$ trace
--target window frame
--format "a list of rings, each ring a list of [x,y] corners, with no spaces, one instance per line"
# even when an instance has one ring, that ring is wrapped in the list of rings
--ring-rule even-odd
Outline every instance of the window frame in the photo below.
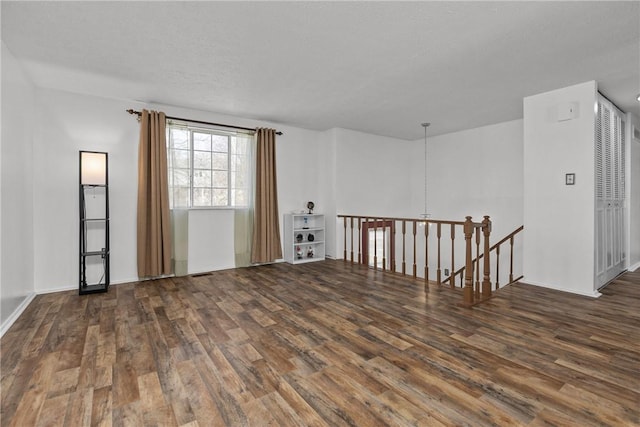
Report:
[[[248,140],[255,134],[254,132],[238,131],[232,131],[204,125],[194,125],[189,122],[173,120],[167,120],[166,127],[167,171],[171,176],[168,177],[169,202],[171,210],[224,210],[247,209],[252,202],[247,199],[246,205],[233,205],[233,193],[236,177],[233,176],[237,169],[232,170],[232,157],[237,155],[232,148],[234,137],[240,137],[245,136]],[[171,175],[175,169],[185,169],[173,167],[172,151],[187,151],[189,156],[188,167],[188,186],[177,186],[183,188],[188,188],[188,205],[174,206],[174,198],[173,189],[177,187],[173,185],[173,175]],[[197,169],[211,172],[210,187],[196,187],[194,176],[196,170],[194,156],[195,151],[211,153],[211,167],[207,169]],[[213,176],[214,171],[225,171],[227,178],[226,193],[227,205],[213,205],[213,191],[223,187],[214,187]],[[213,153],[223,153],[214,149],[213,136],[222,136],[226,138],[227,149],[226,170],[215,170],[213,163]],[[184,129],[187,133],[187,141],[188,147],[184,149],[177,149],[173,148],[171,133],[172,129]],[[194,133],[205,133],[211,135],[211,146],[209,151],[195,150],[194,145]],[[210,205],[194,206],[194,193],[197,188],[206,188],[211,190]],[[249,181],[244,188],[247,193],[247,198],[251,197],[251,177],[254,167],[251,163],[251,142],[247,140],[248,144],[244,158],[248,165],[249,170],[247,178]]]

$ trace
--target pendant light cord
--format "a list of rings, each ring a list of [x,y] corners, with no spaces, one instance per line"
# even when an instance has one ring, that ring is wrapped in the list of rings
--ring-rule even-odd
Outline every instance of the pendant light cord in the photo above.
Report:
[[[430,123],[426,122],[421,124],[424,128],[424,135],[425,133],[424,140],[424,210],[423,214],[428,217],[427,208],[427,129],[430,125]]]

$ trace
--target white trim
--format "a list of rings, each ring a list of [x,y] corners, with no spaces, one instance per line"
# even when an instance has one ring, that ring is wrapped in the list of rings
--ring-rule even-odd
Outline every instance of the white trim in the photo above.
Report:
[[[47,289],[43,289],[35,291],[37,295],[68,291],[73,290],[78,290],[78,286],[76,285],[74,286],[69,286]],[[142,282],[143,280],[135,278],[137,279],[125,279],[111,282],[109,286],[137,282]],[[166,276],[169,277],[174,277],[172,276]]]
[[[599,298],[602,294],[597,291],[589,292],[577,291],[573,289],[564,288],[553,285],[536,282],[531,281],[527,281],[526,278],[520,279],[520,283],[528,284],[555,290],[574,294],[594,298]]]
[[[628,267],[628,271],[631,272],[635,272],[639,267],[640,269],[640,262],[635,263],[635,264]]]
[[[21,303],[5,321],[0,328],[0,337],[2,337],[10,328],[16,320],[17,320],[37,294],[33,292],[28,294],[25,298]]]

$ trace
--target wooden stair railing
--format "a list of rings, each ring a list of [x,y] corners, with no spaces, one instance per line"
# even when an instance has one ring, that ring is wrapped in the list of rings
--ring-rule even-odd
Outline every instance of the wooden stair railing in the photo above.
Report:
[[[343,220],[344,235],[343,244],[343,258],[345,262],[368,265],[371,251],[367,233],[372,229],[376,237],[379,227],[382,234],[382,263],[379,268],[377,237],[373,239],[373,268],[407,276],[407,256],[412,266],[412,277],[417,280],[419,264],[423,266],[425,284],[430,283],[429,250],[431,234],[430,229],[435,225],[435,268],[435,283],[439,285],[448,281],[451,287],[455,288],[455,276],[442,280],[442,229],[449,226],[451,243],[451,271],[464,276],[463,300],[461,305],[470,306],[491,296],[492,288],[490,278],[490,244],[491,222],[489,216],[485,216],[482,222],[473,222],[472,217],[467,216],[465,221],[455,221],[409,218],[350,215],[336,215]],[[465,266],[457,270],[455,265],[456,245],[456,228],[460,229],[465,240]],[[400,264],[395,260],[396,246],[401,246],[402,259]],[[484,260],[482,271],[482,282],[480,277],[481,241]],[[357,255],[354,251],[354,234],[357,221]],[[407,234],[411,240],[412,251],[407,255]],[[418,246],[418,240],[424,238],[424,246]],[[400,229],[400,238],[396,242],[397,236],[396,229]],[[418,254],[418,247],[424,250],[424,254]],[[476,251],[475,259],[473,255],[474,240]],[[422,255],[422,265],[417,259]],[[425,230],[418,232],[421,226]]]
[[[520,275],[514,278],[514,269],[513,265],[514,255],[514,237],[524,230],[524,226],[520,226],[496,243],[491,246],[489,250],[490,253],[495,252],[495,264],[496,268],[495,281],[495,290],[500,289],[500,251],[501,247],[504,243],[509,242],[509,247],[510,251],[509,256],[509,279],[505,286],[520,280],[524,276]],[[460,287],[464,286],[464,274],[466,265],[456,270],[448,277],[441,282],[444,284],[449,283],[452,288],[455,287],[455,281],[458,276],[460,279]],[[478,257],[472,259],[472,265],[477,266],[479,261],[484,258],[484,253],[480,253]]]

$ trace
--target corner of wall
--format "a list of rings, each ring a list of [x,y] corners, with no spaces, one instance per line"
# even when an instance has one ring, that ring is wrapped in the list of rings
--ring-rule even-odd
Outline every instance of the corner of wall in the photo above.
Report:
[[[2,94],[0,111],[2,124],[1,140],[6,142],[0,144],[0,237],[0,321],[3,331],[9,327],[34,292],[33,267],[34,258],[33,243],[33,113],[35,105],[35,87],[18,61],[13,55],[3,41],[1,47],[2,62],[1,85]]]

